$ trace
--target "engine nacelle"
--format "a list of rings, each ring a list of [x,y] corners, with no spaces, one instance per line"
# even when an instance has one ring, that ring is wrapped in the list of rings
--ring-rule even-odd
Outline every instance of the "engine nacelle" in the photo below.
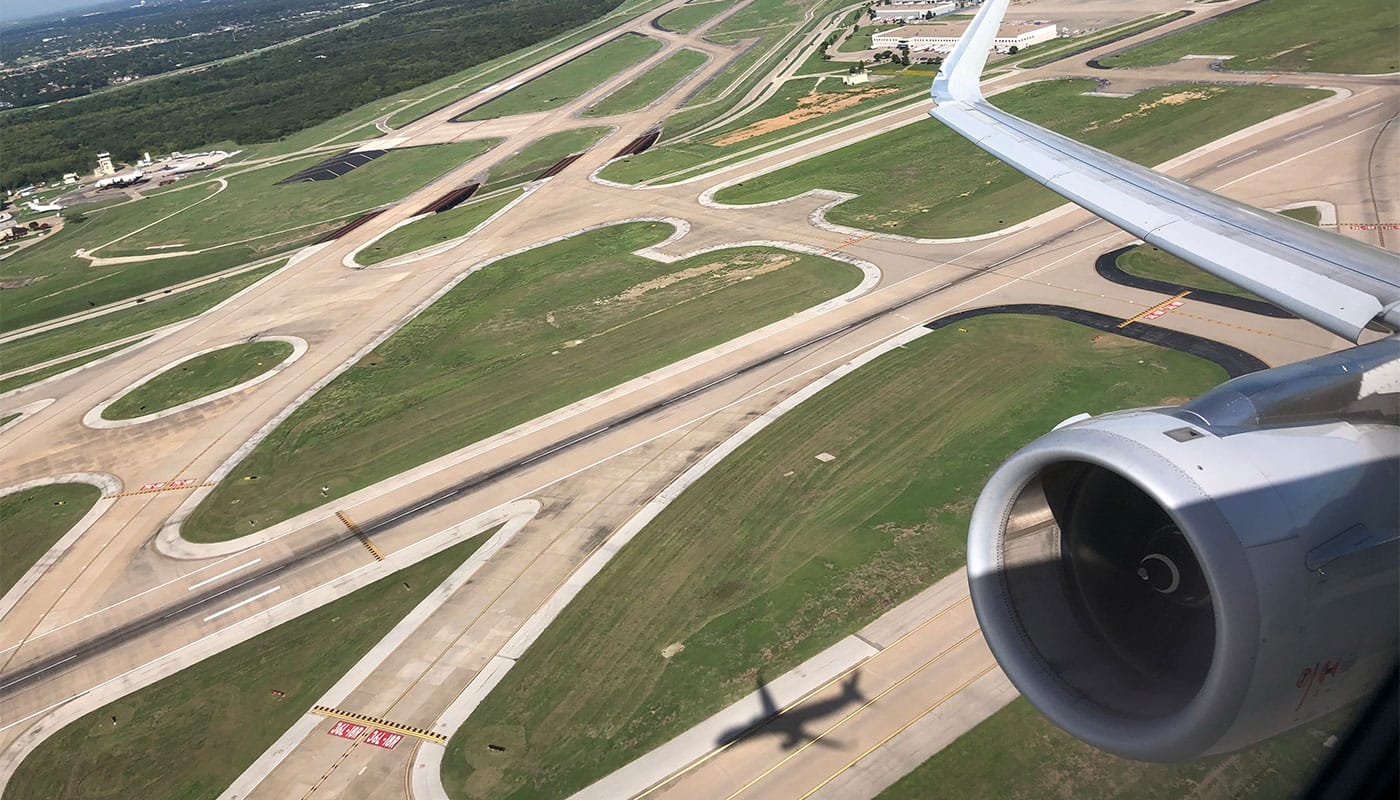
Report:
[[[977,616],[992,651],[1016,687],[1053,722],[1101,749],[1137,760],[1170,761],[1229,751],[1271,736],[1368,695],[1395,666],[1397,650],[1397,517],[1400,513],[1400,428],[1366,419],[1273,427],[1258,425],[1260,409],[1249,407],[1251,426],[1226,425],[1193,412],[1185,408],[1121,412],[1062,426],[1017,453],[992,476],[974,509],[968,546],[969,578]],[[1225,384],[1196,403],[1238,413],[1269,379],[1252,376]]]

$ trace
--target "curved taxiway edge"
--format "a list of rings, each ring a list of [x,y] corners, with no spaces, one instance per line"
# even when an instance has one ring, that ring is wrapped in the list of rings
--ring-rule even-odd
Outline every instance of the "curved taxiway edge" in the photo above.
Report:
[[[68,483],[83,483],[95,486],[103,493],[89,511],[24,573],[16,584],[0,598],[0,619],[4,618],[18,601],[39,579],[101,516],[116,500],[115,496],[122,491],[123,483],[117,476],[108,473],[84,472],[51,476],[27,481],[0,489],[0,497],[40,486]],[[54,401],[48,400],[32,404],[42,407]]]
[[[967,319],[992,314],[1028,314],[1053,317],[1101,331],[1176,350],[1211,361],[1219,366],[1232,378],[1266,369],[1268,365],[1260,359],[1235,347],[1213,340],[1182,332],[1138,322],[1122,325],[1121,319],[1095,312],[1058,305],[1029,303],[989,306],[955,313],[927,323],[923,326],[931,331],[947,327]]]
[[[445,242],[399,256],[387,259],[380,263],[369,265],[360,264],[356,259],[359,254],[379,241],[386,236],[402,227],[430,216],[430,214],[419,214],[397,223],[346,255],[342,260],[342,265],[351,269],[364,270],[393,268],[410,264],[439,255],[456,247],[512,209],[539,188],[542,182],[534,182],[524,187],[515,199],[463,234]],[[486,198],[473,198],[477,201]]]
[[[315,705],[337,707],[390,655],[415,634],[420,626],[470,580],[483,565],[533,519],[542,507],[537,500],[516,500],[462,524],[488,528],[498,524],[503,526],[441,584],[418,604],[318,700]],[[249,797],[253,791],[325,718],[308,712],[299,719],[219,796],[220,800],[232,800]]]
[[[797,252],[814,253],[855,266],[864,273],[860,284],[839,296],[581,400],[333,501],[341,506],[362,503],[566,419],[607,404],[629,394],[723,356],[843,306],[865,294],[878,284],[882,274],[874,264],[843,253],[830,253],[799,244],[783,242],[760,243]],[[664,241],[638,251],[634,254],[664,262],[686,257],[667,254],[658,249],[679,241],[691,228],[685,220],[661,216],[630,218],[595,226],[526,246],[475,264],[423,301],[420,305],[320,379],[250,437],[209,476],[209,484],[223,480],[272,431],[304,403],[471,274],[501,260],[591,231],[633,222],[662,222],[672,225],[676,231]],[[290,534],[328,515],[325,505],[245,536],[223,542],[197,543],[183,539],[179,528],[214,488],[205,487],[192,491],[165,524],[156,538],[156,550],[171,558],[202,559],[228,555]],[[695,251],[705,253],[744,245],[726,244]]]
[[[1222,366],[1231,376],[1264,367],[1259,360],[1230,346],[1187,334],[1138,323],[1119,330],[1115,318],[1067,307],[1046,305],[1007,305],[981,308],[951,314],[896,334],[835,368],[769,410],[702,458],[616,531],[516,633],[439,718],[431,730],[451,737],[468,719],[470,715],[579,592],[638,533],[685,490],[750,439],[783,416],[834,383],[881,356],[938,329],[971,317],[999,313],[1028,313],[1048,315],[1204,357]],[[579,797],[634,797],[665,777],[704,756],[713,746],[713,736],[676,738],[583,790]],[[448,800],[440,776],[445,747],[426,746],[418,748],[410,773],[412,795],[419,800]],[[857,647],[833,647],[823,652],[823,669],[795,677],[792,691],[799,695],[843,670],[854,667],[870,653]]]
[[[1094,267],[1097,274],[1110,282],[1138,289],[1165,294],[1169,296],[1189,291],[1191,299],[1209,304],[1269,317],[1296,320],[1296,316],[1268,302],[1190,286],[1183,284],[1138,276],[1124,271],[1117,263],[1118,258],[1124,253],[1140,245],[1133,244],[1101,254],[1095,261]]]
[[[683,492],[743,444],[791,410],[850,372],[888,352],[931,332],[921,327],[915,327],[889,338],[826,374],[778,404],[711,451],[674,481],[609,537],[517,631],[431,727],[434,732],[449,736],[462,726],[474,710],[548,626],[617,553]],[[440,775],[445,747],[426,746],[419,748],[410,771],[413,797],[419,800],[448,800]]]
[[[308,349],[308,343],[300,337],[284,335],[268,335],[249,340],[223,343],[204,348],[156,369],[127,386],[90,410],[83,416],[82,423],[87,427],[97,429],[113,429],[143,424],[168,417],[221,399],[248,389],[270,379],[302,357]],[[114,420],[105,419],[102,415],[109,406],[145,384],[180,365],[203,355],[254,341],[276,341],[290,344],[294,350],[289,355],[276,365],[244,382],[158,412],[128,419]]]
[[[0,416],[12,414],[16,417],[0,426],[0,433],[19,423],[26,418],[38,412],[55,402],[57,398],[47,398],[28,403],[0,413]]]
[[[536,513],[534,503],[528,502],[505,505],[459,523],[386,555],[384,561],[373,561],[176,650],[165,654],[79,694],[57,702],[24,718],[4,721],[6,727],[25,724],[30,725],[0,757],[0,793],[23,760],[49,736],[91,711],[254,637],[263,632],[311,611],[391,574],[500,525],[519,519],[519,525],[507,527],[510,537]],[[498,535],[482,547],[489,555],[505,543]]]

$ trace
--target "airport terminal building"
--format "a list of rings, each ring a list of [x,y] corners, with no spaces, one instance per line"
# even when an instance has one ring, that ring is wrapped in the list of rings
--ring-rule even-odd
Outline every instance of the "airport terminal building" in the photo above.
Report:
[[[953,49],[966,27],[966,23],[929,23],[905,26],[873,35],[872,44],[874,49],[907,47],[911,52],[934,51],[946,53]],[[1032,45],[1052,40],[1058,36],[1058,27],[1054,24],[1013,23],[1002,25],[993,43],[993,51],[1005,53],[1013,47],[1023,50]]]

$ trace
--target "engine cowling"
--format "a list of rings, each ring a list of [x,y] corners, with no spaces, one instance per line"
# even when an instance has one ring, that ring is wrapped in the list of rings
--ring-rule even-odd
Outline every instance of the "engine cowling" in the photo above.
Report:
[[[1397,488],[1400,484],[1400,430],[1390,424],[1340,420],[1272,427],[1211,424],[1185,408],[1120,412],[1064,425],[1018,452],[991,477],[974,510],[969,539],[969,580],[979,623],[994,654],[1016,687],[1052,721],[1098,748],[1137,760],[1172,761],[1227,751],[1267,738],[1368,695],[1395,666],[1397,647]],[[1202,398],[1237,409],[1250,393],[1231,383]]]

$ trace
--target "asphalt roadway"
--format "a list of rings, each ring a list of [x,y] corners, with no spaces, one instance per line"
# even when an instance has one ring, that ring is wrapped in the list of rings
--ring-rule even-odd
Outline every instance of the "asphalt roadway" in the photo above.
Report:
[[[903,331],[955,310],[1005,303],[1057,303],[1128,319],[1162,302],[1162,295],[1104,281],[1092,269],[1099,254],[1130,242],[1129,237],[1077,210],[1060,211],[994,238],[928,243],[856,235],[812,223],[830,197],[810,196],[759,208],[726,209],[696,202],[707,189],[899,124],[921,122],[925,109],[915,106],[734,165],[682,185],[631,191],[588,180],[613,152],[665,116],[692,87],[720,68],[731,51],[700,39],[708,26],[686,35],[659,33],[650,23],[673,2],[386,136],[385,147],[500,135],[507,142],[410,196],[343,239],[303,252],[296,262],[220,307],[127,353],[0,397],[0,414],[47,399],[55,401],[0,432],[0,487],[74,472],[113,475],[126,490],[182,478],[201,484],[236,462],[257,434],[472,266],[493,256],[598,224],[646,216],[683,219],[690,230],[657,249],[672,256],[737,242],[784,242],[856,259],[879,268],[879,283],[860,296],[785,320],[275,526],[221,545],[193,545],[178,538],[178,526],[204,493],[198,487],[120,496],[5,614],[0,650],[0,780],[48,732],[106,701],[274,623],[285,604],[329,599],[353,588],[346,577],[382,569],[336,514],[357,521],[384,555],[419,558],[434,535],[516,499],[536,499],[543,507],[486,566],[470,598],[475,615],[436,615],[437,633],[409,639],[382,669],[404,675],[401,701],[371,678],[349,697],[355,711],[426,729],[607,536],[706,452],[812,380]],[[1336,76],[1222,76],[1198,61],[1111,74],[1113,92],[1199,78],[1337,86],[1349,93],[1173,161],[1167,171],[1266,208],[1312,200],[1331,201],[1344,223],[1395,223],[1397,139],[1389,120],[1399,111],[1395,79]],[[683,45],[717,56],[683,86],[649,109],[605,120],[617,131],[564,173],[545,182],[480,233],[443,254],[374,269],[346,269],[345,258],[445,191],[478,175],[530,141],[553,131],[599,124],[575,115]],[[305,356],[259,387],[140,426],[94,430],[80,422],[91,408],[152,371],[202,348],[270,334],[300,336],[311,346]],[[346,750],[344,741],[318,734],[300,743],[256,784],[257,796],[401,796],[415,750],[436,744]],[[464,110],[625,29],[662,39],[663,50],[556,111],[474,123],[449,122]],[[1222,341],[1278,365],[1343,347],[1347,344],[1301,321],[1265,317],[1189,301],[1153,324]],[[762,766],[765,781],[807,780],[834,762],[734,747],[723,756]],[[908,666],[861,685],[873,697],[895,682],[931,697],[954,681],[940,669]],[[916,708],[907,703],[874,703],[860,710],[862,742],[900,731]],[[1093,53],[1025,73],[1014,80],[1087,74]],[[1342,231],[1384,245],[1381,227]],[[869,764],[896,750],[897,737],[863,759]]]

